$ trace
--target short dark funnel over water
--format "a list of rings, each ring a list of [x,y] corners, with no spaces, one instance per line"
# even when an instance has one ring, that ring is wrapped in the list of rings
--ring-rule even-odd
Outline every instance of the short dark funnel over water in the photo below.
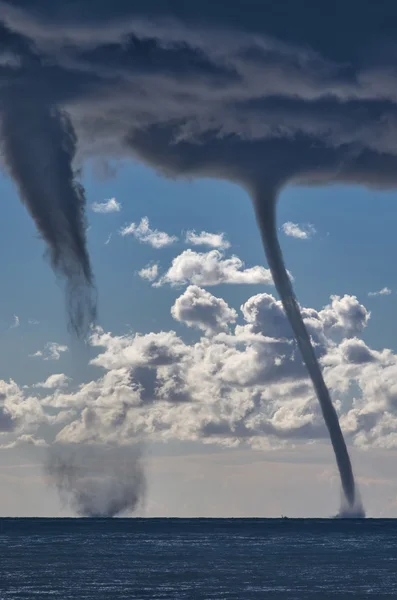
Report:
[[[141,462],[140,449],[136,447],[120,448],[105,446],[78,446],[74,447],[57,447],[50,450],[45,470],[51,484],[55,485],[63,504],[69,507],[80,516],[109,518],[119,515],[133,512],[140,506],[145,494],[146,482]]]
[[[341,479],[342,487],[347,503],[347,507],[341,509],[341,514],[350,514],[357,516],[365,516],[360,501],[357,502],[355,481],[350,458],[340,426],[338,418],[311,343],[310,337],[304,324],[297,300],[289,277],[286,269],[277,235],[276,220],[276,195],[263,196],[254,199],[257,219],[270,269],[283,306],[292,328],[299,348],[315,389],[330,437]]]

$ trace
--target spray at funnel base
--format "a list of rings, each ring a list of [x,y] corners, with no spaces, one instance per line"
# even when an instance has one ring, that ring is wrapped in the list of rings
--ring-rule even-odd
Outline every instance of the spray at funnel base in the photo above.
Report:
[[[283,258],[277,235],[276,222],[276,195],[272,193],[254,196],[256,214],[269,266],[271,270],[275,285],[296,338],[297,343],[312,381],[330,437],[339,471],[344,495],[348,506],[341,508],[340,514],[352,514],[364,516],[364,511],[356,491],[354,476],[350,459],[340,426],[337,415],[324,380],[307,331],[301,315],[298,303],[289,277],[285,267]]]
[[[54,485],[57,489],[63,504],[71,507],[78,516],[111,518],[121,514],[130,513],[136,510],[142,503],[144,499],[146,487],[145,475],[141,461],[141,450],[140,446],[125,447],[76,445],[73,449],[63,446],[53,447],[49,449],[48,459],[45,465],[45,471],[50,483]]]

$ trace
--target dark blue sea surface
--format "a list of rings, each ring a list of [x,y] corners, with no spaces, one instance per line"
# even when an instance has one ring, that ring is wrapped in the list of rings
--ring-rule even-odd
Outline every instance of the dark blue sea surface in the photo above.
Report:
[[[0,600],[29,598],[90,599],[215,599],[289,599],[367,598],[397,598],[397,520],[211,519],[0,519]]]

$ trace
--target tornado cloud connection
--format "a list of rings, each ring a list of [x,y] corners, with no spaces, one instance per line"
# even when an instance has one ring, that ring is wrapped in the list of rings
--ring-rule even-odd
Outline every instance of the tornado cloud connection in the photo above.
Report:
[[[275,285],[292,328],[299,348],[313,384],[330,437],[341,479],[342,487],[347,504],[346,508],[341,508],[341,515],[365,516],[360,500],[356,496],[356,486],[350,458],[336,412],[326,385],[308,333],[303,320],[290,278],[286,270],[277,234],[276,219],[276,196],[271,194],[265,194],[254,199],[255,209],[268,263],[274,280]]]

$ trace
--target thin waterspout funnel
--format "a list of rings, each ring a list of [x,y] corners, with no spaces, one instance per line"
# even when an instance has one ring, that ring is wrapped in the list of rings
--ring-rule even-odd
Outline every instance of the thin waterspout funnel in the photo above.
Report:
[[[350,510],[356,509],[359,513],[361,508],[356,507],[356,490],[354,476],[349,455],[336,412],[326,385],[308,333],[304,323],[292,285],[285,266],[277,234],[276,221],[276,194],[270,192],[263,196],[257,194],[254,200],[256,215],[269,267],[271,270],[275,285],[292,328],[299,348],[315,389],[326,425],[329,433],[341,479],[342,487]]]

